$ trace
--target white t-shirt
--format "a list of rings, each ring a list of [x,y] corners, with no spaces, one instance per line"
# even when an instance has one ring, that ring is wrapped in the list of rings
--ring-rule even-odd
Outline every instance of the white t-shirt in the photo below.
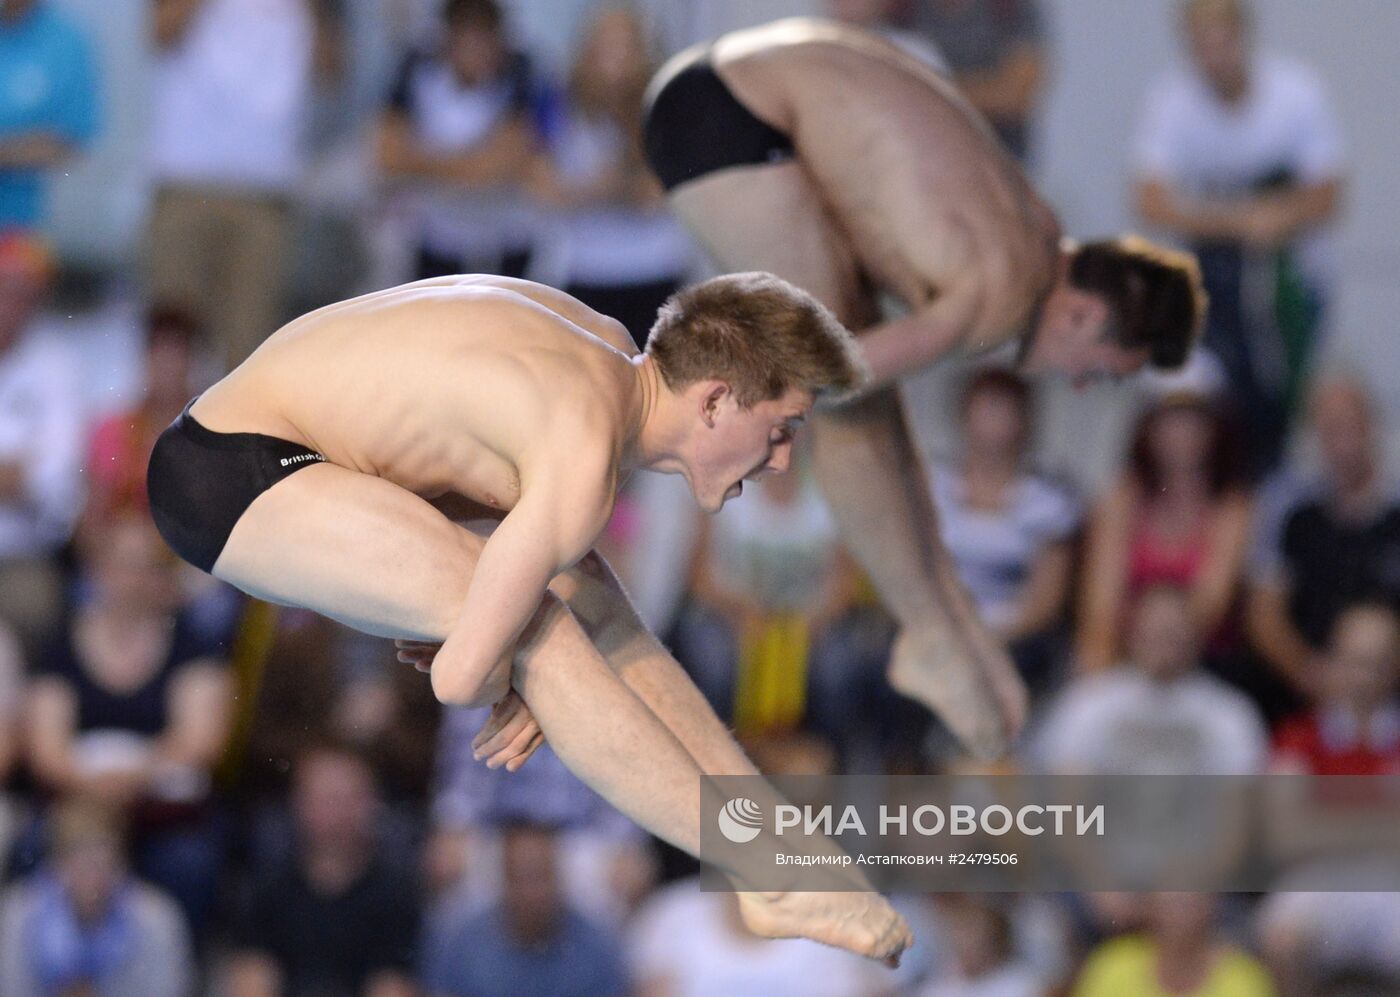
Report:
[[[1048,990],[1044,979],[1030,967],[1012,961],[976,978],[965,978],[958,974],[934,980],[918,991],[918,997],[1041,997]]]
[[[1247,775],[1262,772],[1267,756],[1267,732],[1258,710],[1247,698],[1199,670],[1163,684],[1122,666],[1118,671],[1074,681],[1052,708],[1031,748],[1032,765],[1055,775],[1152,776]],[[1113,781],[1116,799],[1132,801],[1118,807],[1124,819],[1112,839],[1096,845],[1095,863],[1107,877],[1099,883],[1160,883],[1186,860],[1196,865],[1202,860],[1202,843],[1228,840],[1226,832],[1235,826],[1229,788],[1216,781],[1139,779]],[[1160,829],[1167,820],[1174,831],[1165,840]]]
[[[793,501],[786,504],[773,501],[766,493],[765,485],[748,483],[741,499],[729,502],[711,521],[709,556],[711,570],[717,582],[731,591],[743,594],[758,607],[769,610],[804,609],[820,596],[829,573],[833,570],[839,543],[835,523],[819,492],[811,482],[804,479]]]
[[[650,210],[634,204],[604,203],[584,205],[552,215],[547,248],[553,257],[560,284],[583,284],[613,287],[634,285],[683,277],[691,268],[694,257],[693,245],[680,222],[661,204]],[[554,164],[566,183],[581,186],[594,181],[620,161],[625,153],[626,137],[614,122],[591,119],[578,112],[571,112],[563,114],[550,146]]]
[[[1082,510],[1070,494],[1046,478],[1026,474],[1011,487],[1005,509],[996,511],[973,508],[967,503],[963,478],[956,465],[937,465],[932,474],[932,495],[937,508],[942,538],[983,619],[995,627],[1012,623],[1025,584],[1043,547],[1069,539],[1079,524]]]
[[[701,892],[696,881],[683,881],[659,891],[635,916],[628,948],[633,977],[643,988],[650,981],[664,980],[670,997],[712,997],[716,995],[762,994],[766,997],[866,997],[883,989],[882,970],[858,956],[808,940],[765,940],[730,925],[727,905],[736,901],[730,894]]]
[[[1155,682],[1133,668],[1122,667],[1116,671],[1072,681],[1046,717],[1033,749],[1040,767],[1051,772],[1071,774],[1241,775],[1262,772],[1268,756],[1268,736],[1261,714],[1250,700],[1211,675],[1197,671],[1168,683]]]
[[[1197,197],[1240,195],[1273,177],[1288,176],[1295,183],[1316,183],[1340,177],[1343,169],[1344,149],[1339,127],[1320,78],[1309,67],[1278,55],[1260,54],[1252,64],[1249,89],[1241,102],[1229,105],[1221,100],[1193,67],[1182,63],[1168,72],[1148,93],[1134,144],[1134,167],[1139,176],[1161,180]],[[1314,232],[1300,248],[1304,263],[1319,277],[1327,264],[1327,244]]]
[[[1351,967],[1370,967],[1388,974],[1400,974],[1400,891],[1400,868],[1389,853],[1364,853],[1345,858],[1325,857],[1293,866],[1274,886],[1255,912],[1256,932],[1262,936],[1289,937],[1303,963],[1321,971]]]
[[[460,153],[476,149],[500,126],[527,107],[530,85],[527,63],[517,59],[510,62],[497,80],[468,85],[461,82],[450,63],[436,51],[413,53],[401,69],[389,105],[409,121],[414,140],[430,152],[440,154]],[[537,222],[531,208],[511,183],[471,187],[456,183],[438,183],[420,179],[404,184],[400,196],[417,232],[416,238],[433,252],[462,259],[465,269],[493,269],[501,254],[525,248],[533,241]]]
[[[56,336],[30,330],[0,356],[0,461],[17,461],[23,468],[23,499],[0,502],[0,558],[42,555],[55,549],[67,539],[79,514],[83,498],[81,471],[85,433],[84,409],[77,364],[66,344]]]
[[[305,164],[303,138],[310,93],[314,27],[306,0],[206,0],[192,17],[184,35],[157,59],[152,147],[154,173],[158,181],[226,186],[237,190],[287,193],[299,180]]]

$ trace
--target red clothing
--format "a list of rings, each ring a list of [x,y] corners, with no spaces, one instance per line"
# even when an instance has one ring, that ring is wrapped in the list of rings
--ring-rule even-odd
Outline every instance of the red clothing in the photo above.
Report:
[[[1273,754],[1275,759],[1302,763],[1312,775],[1377,775],[1400,774],[1400,710],[1392,707],[1381,711],[1373,719],[1365,739],[1361,738],[1355,719],[1340,710],[1315,711],[1285,722],[1274,737]]]
[[[164,423],[157,425],[140,406],[108,418],[96,427],[89,442],[87,465],[89,492],[89,512],[101,517],[116,511],[145,511],[148,507],[146,488],[146,468],[157,437],[165,427]]]
[[[1141,507],[1136,515],[1133,530],[1129,538],[1127,583],[1129,597],[1125,605],[1125,610],[1135,602],[1137,596],[1154,585],[1165,584],[1187,589],[1194,585],[1207,560],[1216,518],[1216,508],[1208,509],[1197,525],[1194,533],[1184,542],[1166,542],[1152,530],[1149,514]],[[1206,635],[1206,649],[1214,653],[1228,653],[1239,643],[1239,628],[1236,609],[1231,610],[1213,633]]]
[[[1189,588],[1195,581],[1206,559],[1209,534],[1209,517],[1183,545],[1169,545],[1154,533],[1145,512],[1139,512],[1129,543],[1128,587],[1131,593],[1136,594],[1156,584],[1167,584]]]

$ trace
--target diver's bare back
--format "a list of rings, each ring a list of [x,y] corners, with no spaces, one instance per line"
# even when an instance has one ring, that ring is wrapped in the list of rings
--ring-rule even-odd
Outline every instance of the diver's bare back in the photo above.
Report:
[[[453,492],[491,509],[509,510],[520,497],[520,464],[560,435],[577,443],[581,430],[595,446],[620,452],[622,425],[636,386],[635,372],[626,354],[521,291],[526,282],[475,276],[432,279],[373,293],[313,311],[280,329],[238,368],[199,397],[191,413],[213,431],[258,432],[307,445],[340,466],[381,477],[429,500]],[[563,296],[550,292],[536,296],[546,301]]]
[[[948,80],[884,39],[823,21],[792,19],[725,36],[713,49],[717,71],[748,109],[791,136],[801,163],[815,179],[829,208],[853,241],[863,270],[880,286],[916,308],[938,296],[949,283],[973,275],[996,296],[995,303],[964,342],[965,349],[985,349],[1020,334],[1033,306],[1051,283],[1059,236],[1058,222],[1028,184],[1018,165],[1000,148],[992,132]]]

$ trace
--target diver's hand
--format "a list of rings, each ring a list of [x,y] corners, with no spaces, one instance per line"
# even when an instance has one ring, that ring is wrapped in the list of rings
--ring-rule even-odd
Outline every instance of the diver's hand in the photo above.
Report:
[[[475,759],[485,761],[487,767],[493,769],[503,765],[510,772],[516,772],[544,742],[544,736],[528,707],[516,691],[512,689],[492,707],[491,716],[472,742]]]

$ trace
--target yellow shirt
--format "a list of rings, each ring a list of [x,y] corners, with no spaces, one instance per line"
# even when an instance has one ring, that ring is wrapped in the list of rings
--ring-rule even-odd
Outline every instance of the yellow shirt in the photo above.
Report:
[[[1145,936],[1130,936],[1107,942],[1090,954],[1073,989],[1074,997],[1187,997],[1189,996],[1164,990],[1160,985],[1156,973],[1158,955],[1155,943]],[[1225,947],[1215,961],[1202,985],[1190,993],[1190,997],[1274,997],[1276,992],[1270,977],[1261,964],[1238,949]]]

